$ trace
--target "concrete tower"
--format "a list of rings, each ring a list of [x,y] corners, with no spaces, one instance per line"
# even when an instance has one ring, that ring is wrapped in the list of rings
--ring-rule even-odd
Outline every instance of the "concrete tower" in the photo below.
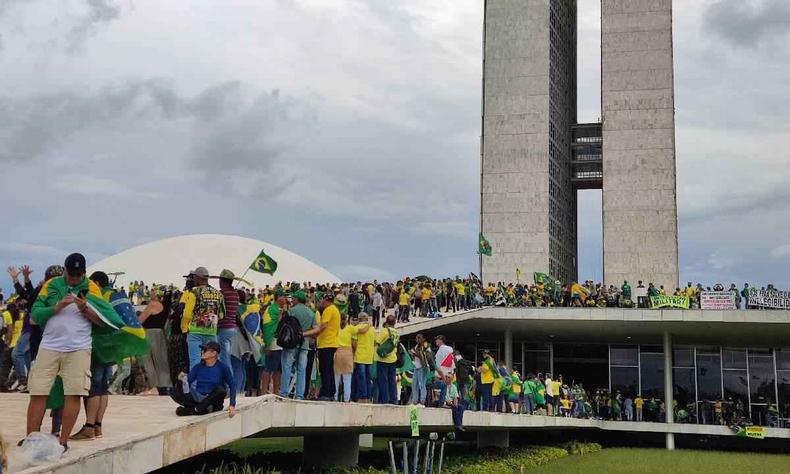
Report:
[[[677,228],[675,186],[674,107],[671,0],[602,0],[602,123],[576,124],[576,0],[487,0],[485,4],[481,168],[481,231],[493,246],[493,257],[482,257],[481,272],[484,281],[514,281],[517,267],[528,280],[533,272],[546,272],[564,281],[577,278],[576,192],[581,189],[603,189],[604,281],[614,284],[641,279],[674,288],[677,283]]]
[[[607,282],[617,284],[626,279],[633,284],[638,280],[651,281],[672,291],[678,283],[678,259],[677,232],[672,9],[672,0],[602,0],[602,85],[604,277]]]
[[[529,278],[532,271],[549,272],[560,279],[572,278],[576,273],[576,199],[571,187],[571,129],[576,120],[576,0],[488,0],[485,6],[484,57],[483,132],[482,138],[481,229],[494,248],[494,256],[483,258],[481,272],[486,281],[514,281],[517,267]]]

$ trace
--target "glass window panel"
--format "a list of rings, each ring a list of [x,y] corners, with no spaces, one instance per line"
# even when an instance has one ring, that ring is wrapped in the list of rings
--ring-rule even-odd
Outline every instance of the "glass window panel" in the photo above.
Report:
[[[659,345],[640,345],[640,352],[645,353],[663,353],[663,347]]]
[[[722,394],[720,357],[718,353],[714,354],[703,354],[697,353],[697,378],[698,400],[714,401],[722,398]]]
[[[525,350],[534,351],[549,351],[549,345],[548,343],[536,342],[525,342],[524,344],[524,348]]]
[[[673,366],[678,367],[694,367],[694,352],[693,348],[675,348],[673,351]]]
[[[709,346],[702,346],[696,348],[697,354],[712,355],[719,355],[720,353],[720,349],[719,347]]]
[[[525,373],[533,373],[533,374],[549,372],[550,367],[549,354],[548,352],[542,352],[526,351],[524,354],[524,369]]]
[[[722,366],[726,369],[746,369],[746,351],[743,349],[732,349],[726,348],[722,350]]]
[[[619,390],[625,399],[627,396],[634,397],[638,392],[638,368],[634,367],[611,367],[611,390],[613,394]]]
[[[673,370],[674,394],[674,399],[678,401],[678,406],[682,407],[695,404],[696,398],[696,393],[693,368],[677,368]]]
[[[612,345],[610,349],[610,364],[613,366],[619,365],[630,366],[637,366],[639,354],[638,351],[638,346],[616,346]]]
[[[757,355],[750,354],[748,359],[749,367],[749,384],[752,404],[764,404],[770,402],[774,402],[776,397],[775,392],[775,375],[773,356]]]
[[[652,397],[664,399],[664,390],[664,358],[663,354],[653,354],[643,353],[641,356],[641,390],[642,398],[648,398]]]
[[[778,370],[790,370],[790,348],[786,348],[782,349],[776,349],[776,361]]]
[[[780,416],[784,418],[790,418],[790,369],[785,371],[777,371],[778,398],[779,402],[778,407],[780,412]]]
[[[725,370],[723,373],[724,397],[725,401],[729,404],[730,411],[736,408],[737,401],[740,402],[744,408],[748,406],[748,387],[747,374],[745,370]]]

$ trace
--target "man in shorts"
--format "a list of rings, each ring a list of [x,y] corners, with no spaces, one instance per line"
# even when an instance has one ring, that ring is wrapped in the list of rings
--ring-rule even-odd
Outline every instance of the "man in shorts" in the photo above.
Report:
[[[28,386],[30,398],[27,414],[27,435],[40,429],[50,391],[57,376],[62,378],[65,398],[60,443],[68,450],[67,442],[80,411],[80,398],[88,395],[90,385],[92,336],[93,326],[103,326],[104,313],[114,313],[113,306],[101,299],[101,289],[85,277],[86,263],[82,254],[70,254],[65,261],[65,275],[53,278],[44,283],[34,304],[31,315],[34,321],[44,329],[38,355],[31,369]],[[87,298],[89,294],[95,297],[89,304]]]

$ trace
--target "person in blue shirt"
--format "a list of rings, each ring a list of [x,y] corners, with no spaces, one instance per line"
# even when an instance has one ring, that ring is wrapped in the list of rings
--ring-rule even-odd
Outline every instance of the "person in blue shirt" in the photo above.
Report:
[[[222,347],[215,341],[209,341],[200,347],[201,351],[201,361],[190,369],[188,376],[182,373],[179,377],[181,384],[176,384],[171,393],[171,398],[180,405],[176,410],[177,416],[202,415],[222,410],[227,392],[225,386],[229,387],[230,401],[228,411],[231,418],[236,414],[236,389],[231,370],[223,363],[217,360]]]

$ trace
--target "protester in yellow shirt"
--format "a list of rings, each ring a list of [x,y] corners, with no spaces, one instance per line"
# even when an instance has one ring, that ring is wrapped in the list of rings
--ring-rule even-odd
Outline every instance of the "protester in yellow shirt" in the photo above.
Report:
[[[343,401],[348,403],[351,399],[351,380],[354,369],[353,338],[361,333],[367,333],[370,327],[368,324],[357,326],[348,323],[348,315],[341,315],[341,325],[338,333],[337,340],[338,347],[334,355],[334,368],[336,391],[335,389],[334,400],[338,402],[341,382],[343,386]]]
[[[354,339],[356,346],[354,352],[354,367],[353,382],[356,389],[356,393],[357,401],[361,403],[369,403],[372,389],[371,384],[370,369],[374,361],[376,332],[372,330],[367,330],[363,332],[358,331]],[[363,312],[358,315],[357,321],[358,325],[368,325],[370,319],[367,313]]]
[[[316,345],[317,349],[316,354],[318,358],[321,383],[321,388],[319,394],[319,400],[326,401],[333,400],[335,393],[334,360],[335,353],[338,347],[338,336],[341,321],[340,312],[335,304],[335,296],[333,292],[328,291],[318,306],[321,312],[320,327],[320,332],[316,340]],[[339,303],[345,303],[345,296],[341,294],[337,297]]]
[[[395,317],[391,315],[387,317],[382,329],[377,333],[375,341],[376,342],[377,382],[379,390],[379,404],[397,404],[398,400],[397,394],[396,377],[397,348],[399,343],[399,336],[395,328]]]

